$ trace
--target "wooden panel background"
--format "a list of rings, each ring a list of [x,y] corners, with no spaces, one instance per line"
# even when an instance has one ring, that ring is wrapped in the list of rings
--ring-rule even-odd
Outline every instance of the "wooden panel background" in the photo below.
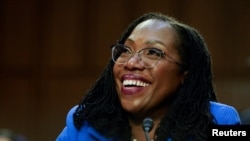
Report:
[[[215,77],[216,90],[221,101],[234,106],[240,111],[250,107],[249,101],[250,97],[249,93],[250,89],[250,50],[249,43],[250,31],[249,27],[250,23],[250,1],[244,0],[240,1],[232,0],[233,1],[223,0],[219,1],[215,0],[204,2],[197,0],[184,0],[180,1],[170,0],[156,0],[152,1],[136,0],[112,0],[100,1],[75,0],[71,1],[55,0],[1,0],[0,5],[0,100],[0,128],[8,128],[25,136],[28,141],[54,141],[63,128],[65,123],[66,114],[69,109],[78,102],[88,88],[96,79],[105,65],[110,55],[110,50],[109,46],[117,40],[123,30],[132,20],[145,12],[152,11],[158,11],[175,17],[180,20],[197,28],[204,36],[211,51],[213,59],[213,66]]]

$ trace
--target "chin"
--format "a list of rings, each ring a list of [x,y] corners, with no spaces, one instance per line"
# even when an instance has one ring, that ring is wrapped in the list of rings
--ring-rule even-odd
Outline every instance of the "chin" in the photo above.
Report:
[[[129,103],[123,104],[122,105],[123,109],[129,113],[134,114],[139,114],[137,113],[141,110],[138,109],[138,106],[136,106],[132,103],[130,101],[130,105]]]

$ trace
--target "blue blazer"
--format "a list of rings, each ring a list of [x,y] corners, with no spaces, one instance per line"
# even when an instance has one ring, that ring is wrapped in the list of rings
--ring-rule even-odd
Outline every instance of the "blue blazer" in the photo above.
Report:
[[[115,141],[115,140],[111,138],[107,138],[102,135],[95,130],[89,123],[85,121],[84,126],[80,129],[82,130],[77,130],[74,125],[73,120],[73,113],[74,113],[77,106],[76,106],[72,108],[67,115],[66,122],[66,126],[59,135],[56,140],[57,141],[105,141]],[[215,123],[217,123],[219,125],[237,125],[241,124],[240,118],[238,113],[234,107],[224,104],[216,102],[210,102],[210,109],[215,118]],[[167,139],[170,140],[172,139]]]

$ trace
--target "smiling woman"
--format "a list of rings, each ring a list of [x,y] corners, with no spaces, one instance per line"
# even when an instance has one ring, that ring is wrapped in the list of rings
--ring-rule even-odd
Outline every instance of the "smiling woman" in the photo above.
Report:
[[[69,112],[67,117],[66,126],[55,141],[80,141],[84,140],[93,141],[130,141],[134,140],[141,141],[149,140],[162,141],[176,140],[180,141],[192,139],[196,141],[208,139],[207,130],[210,125],[239,125],[241,122],[238,113],[234,107],[218,102],[214,90],[213,85],[210,55],[209,51],[202,37],[197,30],[170,17],[159,13],[146,13],[134,21],[126,28],[118,42],[111,46],[112,55],[108,63],[103,72],[96,82],[83,97],[79,104],[73,107]],[[143,121],[149,117],[153,121],[152,125],[149,130],[145,130]]]

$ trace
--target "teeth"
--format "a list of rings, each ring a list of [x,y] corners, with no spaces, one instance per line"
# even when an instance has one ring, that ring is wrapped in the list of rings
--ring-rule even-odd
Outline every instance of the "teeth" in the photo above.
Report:
[[[124,86],[130,85],[143,87],[147,86],[150,84],[137,80],[124,80],[123,83]]]

